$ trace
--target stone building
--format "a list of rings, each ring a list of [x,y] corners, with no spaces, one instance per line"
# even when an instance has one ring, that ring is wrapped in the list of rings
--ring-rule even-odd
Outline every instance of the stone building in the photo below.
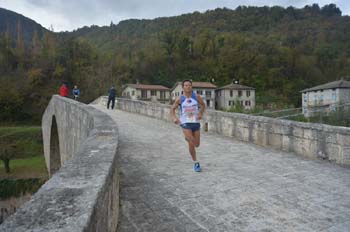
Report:
[[[350,81],[340,80],[335,81],[320,85],[307,89],[301,90],[302,96],[302,110],[305,117],[309,117],[313,115],[318,112],[327,113],[332,111],[336,111],[337,106],[342,105],[347,105],[350,101]]]
[[[249,110],[254,108],[255,106],[255,88],[238,84],[236,84],[232,83],[232,84],[227,85],[217,89],[215,92],[216,92],[216,108],[219,109],[228,109],[232,107],[236,104],[240,104],[245,110]]]
[[[134,100],[153,101],[157,101],[163,103],[168,103],[170,100],[170,89],[164,86],[160,85],[156,85],[136,84],[126,84],[124,87],[122,94],[123,98],[129,98]]]

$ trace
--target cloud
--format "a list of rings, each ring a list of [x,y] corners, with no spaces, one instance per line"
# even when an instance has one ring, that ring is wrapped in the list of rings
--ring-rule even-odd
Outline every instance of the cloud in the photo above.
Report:
[[[299,8],[315,3],[315,0],[270,0],[266,1],[256,0],[146,0],[72,0],[70,1],[64,0],[0,0],[0,7],[6,8],[22,14],[32,19],[48,28],[52,25],[55,31],[73,30],[83,26],[98,25],[108,25],[112,21],[116,24],[121,20],[133,18],[142,19],[152,19],[157,17],[172,16],[198,11],[203,12],[209,9],[214,9],[220,7],[225,7],[233,9],[240,5],[255,6],[262,6],[266,5],[270,6],[279,5],[284,7],[291,6]],[[350,8],[348,0],[339,0],[331,2],[341,8],[343,14],[349,14]],[[318,0],[319,7],[332,3],[326,0]]]

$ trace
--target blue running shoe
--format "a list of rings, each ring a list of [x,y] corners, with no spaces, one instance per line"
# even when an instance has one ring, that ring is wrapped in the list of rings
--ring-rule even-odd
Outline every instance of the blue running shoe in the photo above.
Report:
[[[196,172],[200,172],[201,170],[200,164],[198,162],[194,164],[194,171]]]

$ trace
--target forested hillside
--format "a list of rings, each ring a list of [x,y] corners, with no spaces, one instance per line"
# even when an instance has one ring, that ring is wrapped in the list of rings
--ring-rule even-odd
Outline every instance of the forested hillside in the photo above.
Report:
[[[242,83],[257,88],[260,102],[284,102],[296,105],[300,104],[299,91],[310,86],[337,79],[343,76],[349,75],[350,33],[350,17],[341,16],[341,11],[333,4],[320,7],[315,4],[302,9],[275,7],[239,7],[234,10],[224,8],[208,11],[204,13],[196,12],[175,17],[163,18],[152,20],[129,20],[121,22],[117,25],[112,24],[108,27],[86,27],[73,32],[69,36],[84,38],[92,43],[103,53],[115,57],[112,76],[116,77],[123,82],[129,80],[163,84],[171,87],[175,80],[186,78],[208,81],[214,79],[216,84],[220,86],[227,84],[234,78],[239,79]]]
[[[93,26],[66,33],[57,33],[45,32],[39,44],[32,38],[32,44],[20,49],[17,35],[9,36],[3,33],[0,42],[0,107],[6,107],[8,114],[1,113],[0,119],[9,119],[17,107],[23,111],[21,115],[30,117],[43,110],[51,94],[56,93],[61,80],[67,80],[70,85],[78,84],[82,91],[83,100],[87,102],[104,93],[111,84],[116,84],[120,93],[123,84],[139,81],[143,83],[160,84],[170,87],[177,81],[188,77],[197,81],[212,81],[219,86],[225,85],[231,82],[233,78],[239,79],[242,84],[255,87],[257,92],[257,103],[261,105],[270,104],[300,106],[300,90],[350,75],[350,17],[341,15],[340,10],[333,4],[320,7],[315,4],[301,9],[276,7],[239,7],[233,10],[227,8],[212,10],[202,13],[196,12],[179,16],[149,20],[129,20],[103,27]],[[35,102],[36,108],[30,112]]]
[[[16,38],[20,37],[20,41],[26,44],[31,44],[34,38],[41,39],[44,33],[49,31],[43,27],[39,24],[32,20],[24,16],[8,10],[0,8],[0,32],[4,33],[8,33],[11,38]]]

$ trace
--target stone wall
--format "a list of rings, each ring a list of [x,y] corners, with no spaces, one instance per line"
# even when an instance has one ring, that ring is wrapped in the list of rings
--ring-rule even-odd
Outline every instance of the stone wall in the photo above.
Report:
[[[206,130],[220,134],[234,137],[240,140],[260,145],[294,153],[311,158],[322,158],[343,165],[350,165],[350,128],[344,127],[339,127],[322,124],[305,123],[250,115],[211,110],[207,110],[204,118],[202,121],[202,130]],[[171,109],[169,105],[123,99],[117,99],[117,108],[131,112],[142,114],[161,119],[166,121],[170,121],[169,113]],[[95,102],[105,105],[106,97],[101,97]]]
[[[7,199],[1,200],[0,201],[0,224],[8,217],[14,213],[16,212],[17,208],[18,208],[24,203],[30,199],[31,195],[32,194],[24,194],[24,195],[17,197],[12,197]]]
[[[118,141],[118,134],[117,127],[112,119],[107,115],[91,107],[67,98],[53,96],[44,114],[42,121],[45,157],[48,169],[52,171],[51,177],[30,200],[21,207],[0,226],[0,231],[16,231],[20,232],[29,231],[43,232],[58,231],[116,231],[118,219],[119,205],[119,179],[116,164]],[[50,167],[55,164],[55,168]]]

